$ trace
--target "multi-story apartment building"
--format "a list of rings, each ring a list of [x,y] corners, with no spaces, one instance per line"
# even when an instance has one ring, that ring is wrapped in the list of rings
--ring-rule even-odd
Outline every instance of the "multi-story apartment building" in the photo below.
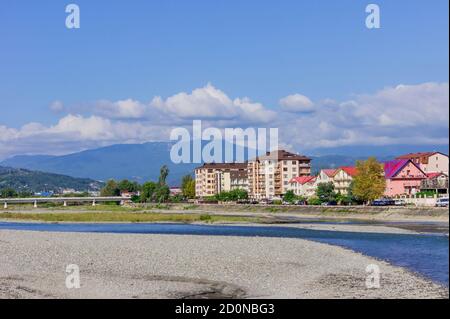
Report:
[[[195,169],[196,193],[196,197],[202,198],[205,197],[213,196],[222,192],[229,191],[236,189],[244,189],[248,191],[247,163],[209,163]]]
[[[311,159],[305,156],[292,153],[282,150],[269,152],[264,155],[248,161],[248,186],[250,198],[258,199],[271,199],[275,197],[280,197],[290,189],[290,182],[293,178],[303,176],[309,176],[311,172]]]
[[[418,153],[412,153],[404,155],[397,157],[397,159],[411,160],[415,164],[426,174],[431,173],[443,173],[448,175],[449,169],[449,159],[448,155],[438,152],[420,152]]]

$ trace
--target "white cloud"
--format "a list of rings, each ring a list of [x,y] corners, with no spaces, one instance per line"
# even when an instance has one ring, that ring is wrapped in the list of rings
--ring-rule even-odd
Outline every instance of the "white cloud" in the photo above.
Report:
[[[280,99],[279,103],[283,111],[297,113],[306,112],[310,112],[314,111],[314,105],[312,101],[307,97],[303,95],[299,94],[295,94],[287,96],[281,99]]]
[[[280,115],[279,119],[290,122],[289,129],[282,129],[280,134],[287,140],[297,140],[296,146],[308,148],[344,146],[349,145],[372,145],[415,144],[448,144],[449,114],[449,83],[424,83],[417,85],[403,85],[385,88],[374,94],[356,95],[351,99],[340,103],[330,100],[326,100],[318,104],[314,113],[304,115],[294,118],[290,115]]]
[[[95,104],[94,109],[95,113],[103,116],[108,118],[125,119],[138,119],[144,117],[146,110],[146,106],[140,102],[130,99],[125,100],[121,100],[116,102],[112,102],[105,100],[99,101]]]
[[[51,111],[56,113],[60,112],[64,110],[64,104],[60,101],[56,100],[51,103],[49,107]]]
[[[46,126],[40,123],[29,123],[18,129],[0,125],[0,158],[18,154],[59,154],[118,143],[136,143],[150,141],[164,141],[169,139],[171,129],[178,125],[190,128],[193,119],[202,119],[204,128],[213,126],[220,128],[279,127],[280,145],[287,145],[291,148],[305,150],[320,147],[331,147],[351,145],[428,144],[448,144],[449,114],[449,83],[426,83],[416,85],[403,85],[385,88],[373,94],[356,95],[345,101],[326,99],[317,102],[313,105],[310,99],[299,94],[295,94],[280,100],[280,109],[272,110],[245,97],[239,98],[231,98],[222,91],[209,84],[190,93],[179,93],[167,98],[155,97],[149,104],[130,99],[113,102],[107,101],[96,102],[90,112],[65,114],[55,125]],[[314,112],[305,112],[310,108],[314,108]]]
[[[69,114],[59,120],[57,124],[47,127],[37,123],[30,123],[25,125],[19,129],[8,128],[4,126],[0,126],[0,158],[4,158],[16,154],[58,154],[82,150],[87,148],[96,147],[118,143],[135,143],[158,140],[167,140],[170,133],[170,128],[153,123],[143,122],[114,121],[97,116],[84,117],[80,115],[75,115]]]
[[[202,119],[220,121],[238,120],[244,123],[268,122],[276,117],[276,113],[266,108],[261,104],[252,102],[249,98],[237,98],[233,100],[227,96],[224,92],[216,88],[212,85],[208,83],[205,87],[193,90],[190,94],[183,92],[169,97],[165,100],[160,97],[155,97],[151,103],[152,106],[169,115],[183,119]]]

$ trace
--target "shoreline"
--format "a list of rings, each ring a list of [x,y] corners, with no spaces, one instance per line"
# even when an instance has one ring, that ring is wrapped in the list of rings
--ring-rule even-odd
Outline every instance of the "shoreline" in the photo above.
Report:
[[[431,214],[427,213],[418,215],[414,214],[415,210],[395,209],[391,212],[379,212],[375,214],[365,213],[348,213],[336,212],[336,207],[321,213],[314,211],[303,211],[273,212],[236,210],[237,206],[231,206],[232,210],[208,210],[199,208],[182,210],[175,207],[164,209],[153,209],[153,208],[138,210],[125,207],[116,211],[106,206],[93,208],[81,207],[71,207],[67,209],[49,208],[0,210],[0,222],[51,223],[105,223],[173,223],[206,224],[221,225],[219,224],[247,225],[252,224],[266,226],[289,226],[294,225],[305,228],[338,230],[343,229],[350,231],[358,230],[362,227],[371,232],[377,228],[384,232],[443,233],[449,235],[449,220],[448,210],[437,209],[437,213]],[[10,217],[4,217],[7,213]]]
[[[18,206],[12,206],[8,209],[0,208],[0,217],[2,213],[28,213],[33,214],[52,213],[145,213],[191,215],[192,214],[207,214],[215,216],[271,217],[280,218],[315,218],[349,220],[383,221],[402,222],[416,221],[419,222],[449,222],[449,208],[421,207],[403,207],[389,206],[385,207],[365,206],[296,206],[274,205],[236,205],[230,204],[226,205],[222,204],[217,205],[207,204],[164,204],[164,209],[157,205],[116,206],[100,205],[94,207],[90,206],[75,206],[61,207],[37,208]]]
[[[0,298],[33,298],[37,297],[60,298],[190,298],[216,297],[229,298],[448,298],[448,288],[444,287],[407,270],[338,246],[301,239],[227,236],[226,238],[213,236],[128,234],[65,233],[0,230],[0,242],[3,252],[0,256]],[[80,266],[82,289],[68,290],[65,286],[64,264],[76,264]],[[365,288],[366,268],[370,264],[378,264],[382,270],[381,289],[369,289]]]
[[[322,230],[342,232],[372,233],[389,234],[423,234],[423,233],[405,228],[393,226],[381,225],[355,224],[338,224],[303,223],[259,223],[249,222],[245,223],[239,222],[216,222],[212,223],[204,222],[195,222],[189,223],[164,221],[154,222],[114,222],[110,221],[100,222],[83,222],[61,221],[49,221],[27,220],[15,220],[1,219],[0,217],[0,223],[40,224],[52,224],[69,225],[73,224],[78,225],[120,225],[159,224],[182,225],[188,225],[221,226],[234,226],[257,227],[284,227],[315,230]]]

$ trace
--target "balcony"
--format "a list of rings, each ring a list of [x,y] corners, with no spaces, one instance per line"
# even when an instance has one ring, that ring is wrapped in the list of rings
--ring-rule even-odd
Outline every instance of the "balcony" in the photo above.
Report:
[[[421,182],[420,188],[423,189],[448,189],[449,187],[449,185],[448,180],[425,180]]]

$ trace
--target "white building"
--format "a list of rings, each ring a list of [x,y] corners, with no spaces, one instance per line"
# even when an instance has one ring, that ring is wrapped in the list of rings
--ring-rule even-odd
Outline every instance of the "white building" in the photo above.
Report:
[[[302,177],[298,177],[291,179],[290,184],[290,190],[292,190],[293,191],[295,195],[309,198],[315,195],[317,186],[316,181],[317,177],[315,176],[300,176]]]
[[[438,152],[420,152],[418,153],[412,153],[404,155],[397,157],[397,159],[409,159],[414,163],[419,166],[422,171],[427,174],[430,173],[443,173],[448,175],[449,169],[449,159],[448,155]]]
[[[316,185],[323,183],[326,183],[333,182],[333,177],[336,171],[336,169],[322,169],[318,175],[315,181]]]

